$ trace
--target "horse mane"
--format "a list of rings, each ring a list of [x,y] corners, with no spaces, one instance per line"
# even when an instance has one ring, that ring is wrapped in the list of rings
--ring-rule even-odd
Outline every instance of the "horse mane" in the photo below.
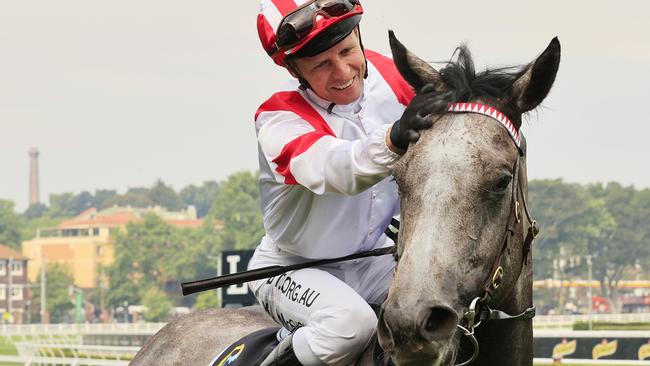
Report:
[[[463,44],[456,48],[454,55],[457,54],[456,59],[449,60],[439,72],[448,89],[434,98],[434,113],[441,114],[445,112],[449,103],[468,102],[480,100],[494,107],[498,108],[519,126],[521,117],[511,100],[513,83],[526,72],[526,67],[514,66],[495,68],[488,68],[484,71],[477,73],[472,56],[467,46]],[[425,86],[420,93],[427,92],[429,88]]]

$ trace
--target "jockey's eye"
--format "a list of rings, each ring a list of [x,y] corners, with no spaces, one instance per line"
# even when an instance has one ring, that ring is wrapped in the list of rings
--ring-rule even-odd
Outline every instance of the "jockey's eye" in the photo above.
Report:
[[[489,192],[494,195],[504,195],[506,192],[512,180],[512,175],[508,174],[504,175],[494,182],[489,189]]]

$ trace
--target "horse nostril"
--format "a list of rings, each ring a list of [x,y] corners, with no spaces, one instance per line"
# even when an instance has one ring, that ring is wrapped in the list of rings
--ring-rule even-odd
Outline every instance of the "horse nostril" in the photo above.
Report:
[[[451,308],[447,306],[442,305],[440,306],[435,306],[429,309],[429,311],[424,313],[422,317],[420,329],[421,336],[426,340],[431,341],[451,338],[456,329],[458,321],[458,317],[455,311]]]

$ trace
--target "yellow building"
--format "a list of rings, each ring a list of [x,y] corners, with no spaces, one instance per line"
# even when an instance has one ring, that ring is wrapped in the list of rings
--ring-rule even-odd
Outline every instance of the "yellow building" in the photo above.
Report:
[[[143,215],[150,212],[156,213],[171,225],[181,227],[199,227],[203,221],[196,218],[196,210],[191,205],[186,211],[176,212],[169,212],[159,207],[150,208],[114,207],[102,211],[98,211],[94,208],[86,210],[73,219],[63,222],[55,228],[39,228],[34,239],[23,242],[22,252],[30,261],[27,275],[30,282],[37,282],[42,259],[46,264],[57,263],[65,265],[73,276],[75,286],[86,289],[95,288],[99,285],[99,268],[108,266],[113,263],[115,255],[111,237],[114,231],[125,228],[127,223],[140,220]]]

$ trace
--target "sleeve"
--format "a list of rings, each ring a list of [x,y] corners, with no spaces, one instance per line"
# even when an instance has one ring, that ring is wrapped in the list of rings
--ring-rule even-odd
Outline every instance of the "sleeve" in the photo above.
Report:
[[[400,157],[387,148],[385,138],[389,124],[376,129],[370,134],[362,139],[351,141],[339,139],[326,129],[315,127],[294,113],[285,111],[260,113],[257,120],[258,132],[258,141],[264,156],[273,170],[277,182],[287,184],[299,184],[317,194],[334,193],[353,195],[359,193],[380,181],[391,173],[394,164]]]

